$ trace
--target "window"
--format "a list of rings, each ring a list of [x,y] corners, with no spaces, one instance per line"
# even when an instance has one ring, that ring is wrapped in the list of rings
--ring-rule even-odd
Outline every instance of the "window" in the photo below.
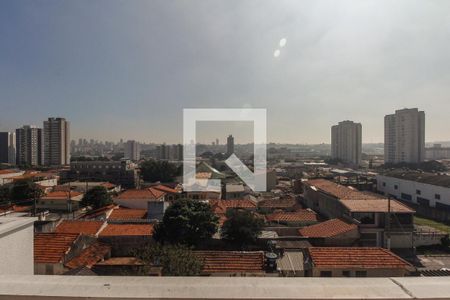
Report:
[[[382,183],[383,187],[386,187],[386,182],[384,182]]]
[[[421,191],[420,190],[416,190],[416,194],[419,195],[421,195]]]
[[[440,194],[435,194],[435,198],[436,200],[440,200],[441,198]]]
[[[375,224],[375,214],[373,213],[355,213],[351,216],[357,220],[361,222],[363,224]]]
[[[356,271],[355,274],[356,277],[367,277],[367,271]]]
[[[398,185],[394,185],[394,189],[397,190],[398,190]]]
[[[343,271],[342,273],[343,277],[351,277],[351,272],[349,271]]]
[[[417,201],[420,205],[428,207],[429,205],[430,207],[430,201],[427,199],[421,197],[417,197]]]
[[[320,277],[332,277],[332,272],[330,271],[321,271],[320,273]]]
[[[412,201],[412,196],[409,194],[401,193],[401,199],[409,201]]]

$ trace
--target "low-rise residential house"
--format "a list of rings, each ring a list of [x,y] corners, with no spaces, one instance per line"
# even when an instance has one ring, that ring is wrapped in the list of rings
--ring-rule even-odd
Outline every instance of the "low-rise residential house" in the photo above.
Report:
[[[413,266],[393,253],[383,248],[371,247],[356,248],[354,247],[313,247],[308,249],[308,253],[305,263],[307,267],[308,271],[306,272],[307,276],[318,277],[400,277],[408,275],[415,270]]]
[[[305,277],[304,260],[304,253],[301,251],[284,251],[279,256],[276,261],[277,266],[277,270],[280,276],[285,277]]]
[[[144,189],[133,189],[127,190],[123,192],[114,198],[114,202],[119,205],[123,207],[137,209],[148,209],[148,202],[155,201],[159,201],[164,202],[165,200],[166,193],[162,191],[152,187]]]
[[[82,193],[75,192],[57,191],[47,193],[45,196],[40,198],[36,205],[37,209],[43,210],[58,211],[67,211],[69,212],[77,210],[80,208],[80,204],[83,197]]]
[[[154,224],[146,223],[109,223],[99,232],[98,237],[99,241],[108,244],[112,246],[112,256],[127,256],[131,255],[133,251],[153,241],[152,237],[154,232]]]
[[[93,238],[74,233],[35,233],[34,238],[34,274],[41,275],[60,275],[69,270],[65,265],[65,264],[77,256],[87,247],[95,241]]]
[[[342,219],[332,219],[327,221],[316,224],[299,229],[299,235],[303,237],[308,239],[313,245],[318,246],[354,246],[358,241],[360,236],[357,225],[346,221]]]
[[[245,193],[245,189],[243,184],[226,184],[225,187],[225,199],[240,199],[244,197]]]
[[[99,275],[106,276],[143,275],[146,268],[146,264],[141,260],[135,257],[111,257],[95,264],[92,269],[95,273]],[[145,275],[161,276],[161,268],[150,268],[150,272]]]
[[[166,201],[173,202],[173,201],[178,199],[181,198],[182,192],[182,190],[181,185],[177,185],[173,187],[163,184],[157,184],[150,186],[153,188],[161,191],[165,193],[166,194],[165,199]]]
[[[12,182],[22,181],[25,180],[29,180],[40,186],[44,188],[50,188],[54,187],[58,185],[59,177],[56,173],[50,172],[30,171],[26,171],[26,172],[19,176],[12,177]]]
[[[97,236],[99,232],[106,226],[106,222],[102,221],[92,220],[64,220],[56,226],[55,233],[68,233],[88,235],[93,236]]]
[[[316,213],[309,209],[303,209],[293,212],[276,211],[271,214],[266,215],[266,221],[270,223],[282,224],[289,226],[305,226],[317,223],[318,222],[318,218]]]
[[[271,212],[275,210],[291,211],[295,211],[298,207],[298,204],[294,197],[288,197],[286,198],[279,198],[267,199],[259,201],[257,204],[258,209],[264,212]]]
[[[111,246],[98,242],[94,242],[81,251],[79,255],[73,258],[66,263],[65,262],[65,267],[71,270],[80,268],[81,267],[85,267],[91,269],[95,264],[105,260],[106,259],[110,258],[111,252]]]
[[[108,220],[117,222],[120,221],[141,220],[145,220],[147,217],[147,210],[145,209],[132,209],[128,208],[116,207],[111,212],[108,217]]]
[[[203,264],[202,274],[212,276],[243,276],[241,277],[250,276],[265,276],[265,263],[264,252],[260,251],[245,252],[243,251],[194,251],[194,253]]]
[[[342,218],[352,220],[358,225],[360,234],[360,246],[370,246],[400,248],[412,248],[413,244],[413,216],[415,211],[398,201],[385,198],[377,194],[365,192],[361,192],[353,188],[340,185],[330,181],[322,179],[309,180],[304,182],[304,187],[303,204],[328,218]]]
[[[121,191],[121,189],[120,185],[116,185],[109,182],[87,182],[89,181],[84,182],[80,181],[73,181],[61,185],[55,186],[54,189],[56,191],[66,191],[70,190],[82,193],[85,193],[91,189],[95,187],[103,187],[111,194],[117,193]]]
[[[116,208],[120,207],[114,204],[111,204],[100,208],[88,211],[78,216],[78,219],[91,220],[106,220],[115,208]]]
[[[0,170],[0,186],[6,184],[11,183],[13,182],[13,178],[16,177],[23,175],[26,172],[21,170],[15,169],[2,169],[4,170]]]
[[[255,202],[249,199],[232,199],[230,200],[210,200],[208,201],[213,211],[219,218],[219,224],[222,225],[227,220],[226,215],[228,211],[237,209],[246,210],[250,211],[255,212],[257,207]]]

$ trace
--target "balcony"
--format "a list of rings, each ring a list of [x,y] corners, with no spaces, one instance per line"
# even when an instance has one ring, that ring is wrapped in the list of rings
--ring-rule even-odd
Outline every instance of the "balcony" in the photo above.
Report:
[[[415,277],[393,278],[247,278],[213,277],[108,277],[72,276],[0,275],[0,299],[20,300],[27,299],[45,299],[60,300],[91,299],[95,300],[112,299],[258,299],[425,299],[448,299],[450,295],[450,277]]]

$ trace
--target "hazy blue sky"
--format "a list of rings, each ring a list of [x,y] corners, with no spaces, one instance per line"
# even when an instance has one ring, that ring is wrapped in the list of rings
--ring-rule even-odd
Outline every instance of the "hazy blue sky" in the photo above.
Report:
[[[1,0],[0,5],[0,130],[10,130],[27,123],[42,125],[42,121],[49,116],[64,116],[72,122],[72,137],[108,139],[126,138],[158,142],[179,142],[182,134],[182,108],[258,107],[268,109],[268,139],[275,142],[308,143],[329,142],[331,125],[345,119],[362,122],[364,142],[383,141],[383,116],[399,108],[418,107],[426,112],[427,141],[450,140],[450,1],[378,0],[331,1],[310,0],[197,1],[35,0]],[[217,136],[224,140],[229,130],[204,130],[205,140],[212,140]],[[283,37],[288,41],[277,58],[273,55]]]

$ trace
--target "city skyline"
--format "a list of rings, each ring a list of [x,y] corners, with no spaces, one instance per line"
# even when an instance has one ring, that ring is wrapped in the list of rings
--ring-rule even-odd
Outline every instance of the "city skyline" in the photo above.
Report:
[[[125,6],[118,1],[101,1],[41,2],[21,0],[0,2],[0,32],[4,41],[0,47],[0,100],[2,107],[0,114],[0,131],[11,131],[25,124],[39,124],[49,116],[61,116],[71,121],[73,140],[82,137],[106,140],[123,138],[156,143],[178,143],[182,139],[182,108],[267,108],[268,140],[279,143],[330,143],[329,127],[343,120],[352,120],[363,124],[363,142],[383,142],[383,116],[398,109],[417,107],[426,112],[428,117],[426,131],[427,142],[449,140],[446,115],[450,108],[449,59],[447,54],[450,49],[448,12],[450,4],[419,1],[344,1],[340,3],[308,1],[263,2],[249,1],[204,2],[194,6],[180,2],[168,4],[164,1],[134,1]],[[237,132],[212,132],[211,140]]]

